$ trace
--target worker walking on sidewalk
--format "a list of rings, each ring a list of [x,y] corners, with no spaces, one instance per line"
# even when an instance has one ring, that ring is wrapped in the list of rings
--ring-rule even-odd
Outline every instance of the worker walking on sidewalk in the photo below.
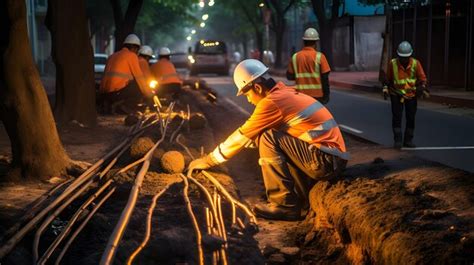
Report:
[[[247,59],[238,64],[235,69],[233,78],[238,90],[237,95],[245,95],[250,103],[256,106],[254,111],[247,121],[209,154],[205,157],[192,161],[187,170],[206,169],[225,162],[244,148],[254,144],[258,146],[260,156],[259,163],[261,167],[268,202],[259,204],[254,207],[254,211],[258,216],[269,219],[286,220],[296,220],[301,218],[301,209],[308,205],[308,197],[309,191],[316,181],[325,178],[332,178],[338,175],[345,167],[348,157],[343,137],[337,123],[329,111],[321,103],[306,95],[298,92],[281,82],[276,83],[267,72],[268,68],[258,60],[252,59]]]
[[[174,65],[170,60],[171,52],[169,48],[164,47],[159,50],[159,58],[157,62],[151,66],[151,71],[158,83],[159,87],[156,93],[161,97],[165,98],[167,101],[176,100],[178,99],[180,91],[181,91],[182,81],[179,77]]]
[[[390,95],[392,115],[392,126],[394,137],[394,148],[402,148],[402,142],[404,147],[415,147],[413,141],[415,125],[415,116],[417,109],[417,97],[429,97],[429,92],[426,87],[427,80],[421,64],[419,61],[412,57],[413,51],[411,43],[404,41],[399,44],[397,51],[397,58],[392,59],[387,67],[386,80],[383,87],[383,94],[385,99]],[[404,136],[402,140],[402,115],[405,107],[406,124]]]
[[[331,70],[326,58],[324,54],[316,50],[316,44],[319,39],[319,33],[313,28],[308,28],[305,32],[303,37],[304,47],[301,51],[293,54],[289,63],[286,75],[288,80],[295,80],[297,90],[310,96],[315,98],[323,104],[327,104],[329,101],[330,88],[329,83],[329,74]]]
[[[123,111],[128,112],[132,111],[141,100],[143,97],[150,98],[153,96],[153,92],[149,88],[146,82],[142,71],[139,64],[137,53],[140,47],[140,40],[135,34],[131,34],[126,37],[123,46],[123,48],[113,54],[108,58],[104,72],[104,75],[100,85],[100,92],[102,93],[104,104],[108,110],[109,106],[113,111],[117,106],[121,106]]]

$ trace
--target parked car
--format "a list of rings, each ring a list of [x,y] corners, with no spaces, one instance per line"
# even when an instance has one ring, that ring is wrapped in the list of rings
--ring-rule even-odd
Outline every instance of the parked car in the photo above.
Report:
[[[176,53],[171,53],[170,59],[173,64],[174,64],[175,68],[189,68],[189,64],[190,64],[188,57],[188,54],[183,52],[174,52]]]
[[[226,44],[224,42],[215,40],[201,40],[196,43],[193,55],[189,59],[191,63],[191,70],[190,68],[191,75],[195,75],[199,73],[213,73],[221,75],[228,75],[229,73],[230,63],[228,57]]]
[[[108,58],[107,54],[97,53],[95,53],[94,56],[94,71],[95,81],[96,83],[100,83],[101,80],[104,72],[106,63]]]

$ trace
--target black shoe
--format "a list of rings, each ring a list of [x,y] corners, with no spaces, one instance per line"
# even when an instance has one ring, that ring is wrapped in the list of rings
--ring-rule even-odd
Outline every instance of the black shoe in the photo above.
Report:
[[[406,141],[408,142],[404,142],[403,147],[414,148],[417,146],[411,141]]]
[[[253,209],[256,215],[259,217],[272,220],[276,220],[295,221],[304,219],[304,216],[301,215],[301,211],[300,207],[286,207],[278,205],[274,203],[264,203],[260,204],[256,204]]]

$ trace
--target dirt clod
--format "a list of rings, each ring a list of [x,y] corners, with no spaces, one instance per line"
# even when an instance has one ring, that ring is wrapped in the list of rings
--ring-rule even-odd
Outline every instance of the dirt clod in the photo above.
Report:
[[[290,257],[294,257],[300,253],[300,249],[297,247],[284,247],[280,249],[280,252],[286,256]]]
[[[381,164],[385,162],[381,157],[377,157],[373,160],[373,164]]]
[[[153,146],[154,144],[151,138],[147,137],[140,137],[132,142],[130,149],[130,156],[135,159],[143,157]]]
[[[201,129],[205,128],[206,124],[206,120],[205,116],[201,113],[196,113],[192,114],[189,121],[189,125],[190,129],[194,130]]]
[[[127,116],[124,120],[124,125],[127,126],[132,126],[134,125],[138,122],[139,118],[138,116],[134,114],[131,114]]]
[[[169,152],[164,153],[162,157],[161,158],[161,164],[166,173],[182,173],[184,169],[185,165],[184,157],[180,152],[176,151],[167,151]]]

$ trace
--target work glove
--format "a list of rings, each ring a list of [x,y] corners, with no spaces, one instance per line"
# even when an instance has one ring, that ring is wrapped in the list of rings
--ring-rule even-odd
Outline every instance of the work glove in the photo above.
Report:
[[[389,96],[389,91],[387,86],[384,86],[382,91],[384,100],[388,100],[387,99]]]
[[[204,170],[208,169],[217,165],[218,163],[214,161],[210,155],[207,155],[207,156],[191,161],[191,162],[188,167],[188,171],[197,170]]]
[[[419,98],[428,98],[430,97],[430,93],[428,89],[426,87],[422,86],[423,87],[417,87],[416,90],[416,97]]]

